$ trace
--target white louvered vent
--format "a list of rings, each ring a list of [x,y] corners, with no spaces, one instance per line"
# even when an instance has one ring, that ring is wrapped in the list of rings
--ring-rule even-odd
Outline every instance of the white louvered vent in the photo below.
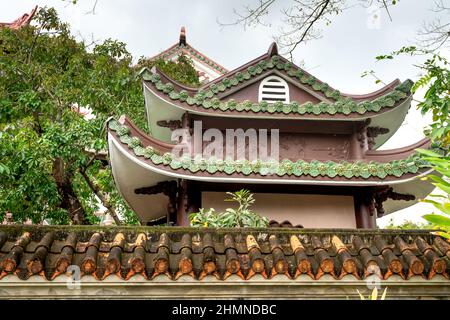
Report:
[[[287,82],[283,79],[277,76],[269,76],[262,81],[259,87],[259,101],[266,101],[269,103],[274,103],[280,101],[285,103],[289,103],[289,88]]]

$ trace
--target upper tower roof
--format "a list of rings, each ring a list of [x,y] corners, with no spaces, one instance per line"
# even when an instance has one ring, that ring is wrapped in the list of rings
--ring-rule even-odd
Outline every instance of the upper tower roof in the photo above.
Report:
[[[198,73],[200,78],[200,81],[204,83],[215,80],[215,79],[220,77],[229,72],[228,70],[199,51],[198,51],[187,42],[186,29],[183,25],[180,30],[179,41],[167,49],[160,53],[148,59],[151,60],[155,60],[159,58],[166,60],[173,60],[182,54],[187,56],[192,59],[194,66]]]
[[[145,86],[159,95],[165,96],[178,105],[187,104],[186,109],[195,109],[199,112],[206,112],[208,108],[224,115],[231,115],[235,112],[246,111],[250,113],[272,117],[287,115],[304,118],[309,116],[319,116],[327,118],[335,118],[353,116],[364,118],[373,114],[383,112],[409,97],[412,83],[409,79],[402,83],[397,79],[377,91],[361,95],[347,94],[341,92],[315,77],[278,54],[276,45],[274,42],[265,54],[197,88],[188,87],[178,83],[159,70],[152,74],[148,71],[144,73]],[[291,93],[284,99],[277,99],[276,95],[281,95],[283,85]],[[267,88],[260,88],[266,78],[276,76],[276,80],[272,80]],[[261,97],[261,93],[268,93],[267,98]]]
[[[35,14],[37,10],[38,6],[35,6],[33,10],[29,13],[26,13],[12,22],[8,23],[0,22],[0,28],[5,27],[12,29],[18,29],[24,26],[29,25]]]
[[[273,42],[266,53],[240,67],[196,88],[185,86],[172,79],[156,68],[152,70],[144,69],[143,73],[145,98],[150,129],[155,138],[169,141],[170,130],[158,127],[157,122],[161,120],[179,120],[184,112],[209,117],[246,118],[288,120],[320,120],[354,122],[372,120],[372,126],[381,126],[388,129],[388,133],[378,136],[375,142],[376,147],[382,145],[400,126],[410,107],[412,96],[411,89],[412,81],[408,80],[401,82],[397,79],[377,91],[361,95],[345,94],[315,77],[278,54],[277,46]]]

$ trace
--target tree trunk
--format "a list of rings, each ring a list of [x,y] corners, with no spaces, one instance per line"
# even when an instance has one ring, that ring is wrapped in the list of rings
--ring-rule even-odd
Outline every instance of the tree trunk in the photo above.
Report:
[[[66,171],[64,165],[64,161],[60,158],[56,158],[53,162],[53,167],[52,172],[57,186],[58,192],[61,198],[61,202],[60,207],[67,210],[72,223],[78,225],[83,224],[87,224],[85,217],[85,213],[83,208],[73,189],[71,182],[72,175]]]
[[[86,170],[80,170],[80,174],[82,175],[89,187],[95,194],[100,200],[105,208],[107,209],[111,216],[114,220],[116,224],[117,225],[121,225],[122,223],[117,214],[114,208],[106,198],[102,191],[93,183],[85,171]]]

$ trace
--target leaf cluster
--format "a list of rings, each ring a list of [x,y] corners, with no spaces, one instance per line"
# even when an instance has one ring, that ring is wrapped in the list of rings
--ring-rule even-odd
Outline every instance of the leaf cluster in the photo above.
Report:
[[[228,228],[237,227],[252,227],[259,228],[268,226],[268,218],[260,216],[250,209],[251,206],[255,201],[253,194],[249,190],[243,189],[236,192],[226,192],[231,197],[225,200],[225,201],[237,203],[238,207],[236,208],[228,208],[223,212],[217,213],[213,207],[207,210],[201,208],[198,212],[190,214],[190,222],[192,227],[224,227]]]

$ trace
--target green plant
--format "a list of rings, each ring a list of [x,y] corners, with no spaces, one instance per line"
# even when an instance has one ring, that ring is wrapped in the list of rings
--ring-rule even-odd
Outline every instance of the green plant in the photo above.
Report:
[[[376,57],[377,60],[390,60],[399,55],[424,56],[428,56],[423,64],[417,65],[422,72],[421,77],[417,80],[411,90],[415,92],[420,88],[425,88],[426,90],[423,100],[418,103],[417,107],[423,115],[429,113],[432,115],[432,123],[424,132],[430,139],[435,147],[437,146],[443,151],[443,155],[429,150],[417,149],[418,152],[427,163],[423,165],[434,169],[439,175],[433,174],[424,178],[432,181],[433,185],[444,193],[436,195],[431,195],[431,199],[421,200],[424,202],[430,203],[443,214],[428,214],[422,217],[433,225],[433,226],[442,230],[435,232],[448,239],[450,238],[450,198],[449,194],[450,190],[450,158],[448,153],[448,149],[450,145],[450,98],[449,94],[450,80],[450,76],[447,59],[438,53],[428,50],[418,48],[414,46],[406,46],[389,54]]]
[[[392,218],[389,222],[390,223],[383,228],[388,229],[402,229],[406,230],[411,229],[432,229],[432,225],[428,222],[422,223],[413,222],[415,221],[406,220],[399,224],[395,224]]]
[[[192,227],[231,227],[267,227],[268,223],[268,219],[265,217],[261,217],[250,209],[251,205],[255,202],[253,195],[249,190],[243,189],[236,192],[226,192],[230,197],[224,201],[235,202],[239,205],[237,209],[227,208],[225,212],[217,213],[213,207],[207,210],[200,208],[199,212],[193,213],[189,216]]]
[[[150,69],[155,66],[171,78],[183,84],[190,86],[196,87],[200,86],[200,83],[197,71],[196,70],[193,65],[193,61],[187,56],[182,54],[174,61],[170,60],[166,60],[159,58],[153,61],[149,61],[142,57],[138,62],[137,66],[141,68],[146,67]]]
[[[358,294],[359,294],[360,300],[378,300],[378,290],[375,286],[374,289],[372,291],[371,295],[368,296],[367,299],[357,290]],[[379,300],[385,300],[387,291],[387,287],[386,287],[383,292]]]
[[[437,53],[412,46],[407,46],[386,55],[381,55],[376,57],[377,61],[384,60],[390,60],[399,55],[422,56],[428,56],[424,63],[417,66],[422,73],[420,78],[414,84],[411,90],[414,94],[420,88],[426,88],[426,92],[422,100],[416,105],[423,115],[430,113],[432,114],[432,124],[425,130],[425,134],[434,142],[445,148],[450,146],[450,97],[449,93],[450,83],[450,74],[448,66],[449,62],[445,57]]]
[[[450,181],[449,183],[450,175],[450,157],[438,154],[429,150],[417,149],[417,150],[428,163],[440,176],[432,173],[423,179],[427,179],[432,180],[432,184],[437,188],[443,192],[443,194],[437,194],[431,195],[431,199],[424,199],[423,202],[431,203],[436,208],[443,214],[435,214],[435,213],[424,215],[423,218],[434,225],[443,230],[435,233],[450,240]]]

